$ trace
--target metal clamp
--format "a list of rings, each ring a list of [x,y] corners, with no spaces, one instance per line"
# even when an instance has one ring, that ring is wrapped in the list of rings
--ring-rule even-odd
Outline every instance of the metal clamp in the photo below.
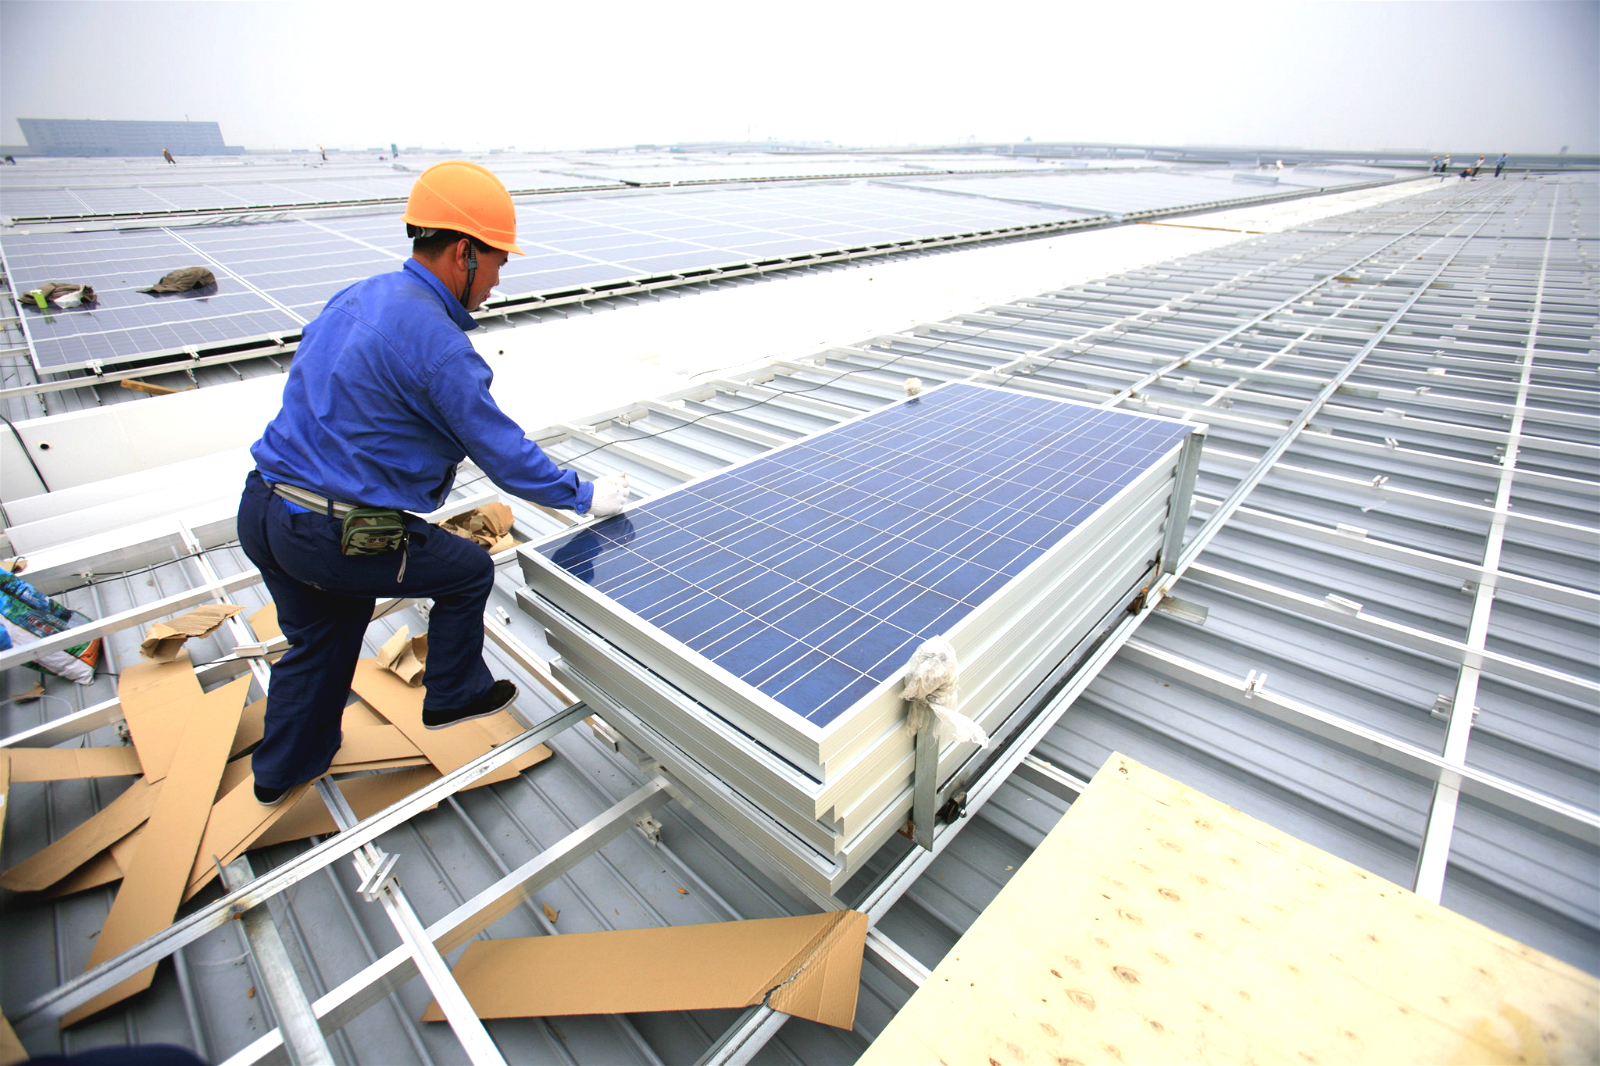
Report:
[[[398,853],[384,853],[379,851],[378,860],[374,865],[364,852],[356,852],[356,860],[359,872],[365,869],[357,890],[366,902],[375,902],[393,879],[393,871],[399,858]]]

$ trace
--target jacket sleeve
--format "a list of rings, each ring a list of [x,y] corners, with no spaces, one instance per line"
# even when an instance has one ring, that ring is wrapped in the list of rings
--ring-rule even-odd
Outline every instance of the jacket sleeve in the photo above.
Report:
[[[499,408],[491,394],[492,371],[478,353],[470,347],[440,362],[428,382],[430,400],[449,430],[461,443],[467,454],[494,483],[513,495],[546,506],[587,512],[593,497],[593,483],[580,481],[575,471],[563,469],[553,462],[537,444],[527,438],[522,428]]]

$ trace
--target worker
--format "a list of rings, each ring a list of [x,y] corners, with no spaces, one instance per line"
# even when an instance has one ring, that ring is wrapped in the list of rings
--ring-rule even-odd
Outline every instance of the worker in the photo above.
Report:
[[[163,148],[162,153],[164,158],[167,163],[175,165],[176,161],[170,150]]]
[[[453,485],[458,463],[468,457],[503,490],[539,504],[599,517],[621,512],[629,490],[625,473],[587,482],[552,462],[497,405],[489,391],[493,372],[464,335],[476,325],[470,314],[488,296],[510,254],[518,254],[513,203],[503,184],[483,166],[459,160],[432,165],[414,183],[403,217],[413,254],[400,269],[360,281],[336,294],[305,329],[285,384],[281,409],[251,449],[257,467],[248,475],[238,514],[239,541],[272,595],[289,650],[273,668],[263,736],[253,755],[255,799],[273,806],[294,786],[324,774],[342,741],[340,722],[377,596],[432,599],[422,725],[433,730],[497,713],[513,702],[516,685],[493,678],[482,659],[483,611],[494,582],[494,565],[484,548],[415,517],[440,508]]]
[[[1495,178],[1500,178],[1503,170],[1507,163],[1507,154],[1503,151],[1499,157],[1495,166],[1495,170],[1494,174]]]

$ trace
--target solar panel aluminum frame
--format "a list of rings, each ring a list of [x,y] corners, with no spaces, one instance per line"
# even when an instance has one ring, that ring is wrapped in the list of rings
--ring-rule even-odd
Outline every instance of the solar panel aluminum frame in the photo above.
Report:
[[[531,586],[518,592],[518,605],[544,623],[557,658],[551,668],[638,748],[662,764],[714,814],[717,826],[779,863],[788,873],[819,891],[835,891],[902,826],[911,806],[914,756],[897,677],[886,679],[835,722],[858,717],[862,723],[829,760],[806,761],[773,745],[759,718],[742,718],[708,702],[696,683],[713,664],[641,620],[538,555],[532,566],[523,561]],[[1205,428],[1184,423],[1190,431],[1080,525],[947,632],[962,661],[963,709],[1001,741],[1019,725],[1032,695],[1057,683],[1162,570],[1170,567],[1182,538]],[[939,781],[946,784],[985,754],[971,745],[946,745],[940,754]],[[725,689],[744,685],[728,674]]]
[[[1056,649],[1081,637],[1093,621],[1147,583],[1163,553],[1169,522],[1163,490],[1178,471],[1163,463],[1153,467],[1080,528],[1053,563],[1044,556],[947,633],[961,658],[963,709],[987,728],[1005,717],[1014,686],[1036,680],[1061,659]],[[585,647],[611,630],[589,625],[531,588],[518,595],[522,607],[545,623],[555,649],[642,706],[654,704],[663,717],[656,727],[675,742],[725,769],[744,792],[788,808],[802,836],[813,821],[823,836],[809,838],[831,847],[858,831],[872,798],[862,799],[863,789],[880,791],[910,780],[911,738],[899,732],[904,713],[897,676],[887,679],[856,705],[879,713],[832,764],[813,775],[733,721],[685,694],[681,701],[657,701],[635,665],[585,652]],[[958,757],[951,747],[946,761]]]
[[[600,684],[607,698],[649,715],[648,735],[631,739],[645,751],[659,752],[655,734],[677,751],[695,753],[693,759],[783,823],[790,831],[831,856],[856,849],[863,834],[879,824],[888,805],[909,806],[913,756],[911,737],[902,729],[904,709],[894,677],[883,683],[891,716],[883,732],[848,766],[824,782],[811,778],[652,671],[642,668],[598,633],[535,592],[523,590],[521,604],[545,623],[563,669],[575,669],[582,677],[577,686]],[[1148,508],[1132,508],[1128,515],[1098,532],[1094,549],[1069,552],[1076,562],[1047,580],[1018,580],[1015,597],[998,605],[994,617],[961,633],[970,616],[951,631],[951,642],[981,644],[963,667],[963,677],[978,680],[963,687],[963,709],[993,733],[1000,729],[1026,697],[1077,648],[1096,637],[1155,576],[1167,517]],[[948,744],[941,751],[940,779],[950,778],[976,750],[970,745]]]
[[[741,779],[721,760],[706,759],[706,750],[689,743],[694,755],[666,735],[675,715],[705,710],[652,672],[640,670],[618,649],[551,604],[546,607],[558,621],[551,640],[566,650],[550,664],[553,673],[611,726],[638,747],[681,787],[674,795],[739,852],[756,863],[764,859],[788,877],[820,894],[837,893],[904,824],[913,804],[912,783],[908,775],[855,837],[842,844],[830,836],[818,848],[804,818],[785,817],[793,808],[741,790]],[[1127,590],[1146,587],[1166,563],[1160,559],[1128,586],[1113,585],[1101,598],[1086,633],[1068,646],[1059,645],[1030,671],[1009,676],[1007,712],[994,708],[982,718],[999,748],[1016,735],[1127,612]],[[949,745],[939,763],[937,803],[941,803],[990,752]],[[594,681],[590,675],[607,677],[605,682]]]
[[[784,706],[545,559],[538,548],[571,535],[566,530],[517,549],[527,587],[561,606],[596,632],[606,634],[631,656],[728,717],[737,726],[820,782],[828,778],[830,764],[841,767],[884,733],[891,711],[902,711],[891,678],[825,726],[813,725]],[[958,654],[968,651],[953,639],[959,634],[980,632],[986,619],[1007,608],[1027,584],[1047,580],[1061,559],[1091,539],[1106,520],[1120,515],[1132,499],[1152,492],[1152,486],[1175,484],[1181,466],[1196,465],[1205,427],[1156,416],[1137,416],[1182,426],[1190,432],[1075,529],[1050,548],[982,605],[978,606],[950,632]],[[886,410],[882,407],[789,443],[767,454],[784,451]],[[1188,500],[1175,500],[1168,492],[1159,506],[1164,514],[1177,503],[1186,522]],[[662,496],[679,492],[724,473],[720,469],[679,485]],[[1186,446],[1194,449],[1180,465],[1179,456]],[[972,387],[1005,391],[994,385],[968,385]],[[869,704],[879,713],[862,713]],[[534,609],[536,601],[528,600],[523,605]]]

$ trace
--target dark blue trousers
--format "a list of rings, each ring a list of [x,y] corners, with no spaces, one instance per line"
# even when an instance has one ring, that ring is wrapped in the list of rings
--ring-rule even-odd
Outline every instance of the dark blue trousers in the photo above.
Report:
[[[252,760],[256,782],[267,788],[283,788],[314,779],[326,771],[342,742],[341,719],[376,598],[396,596],[432,599],[424,707],[439,709],[460,708],[486,693],[494,681],[482,659],[484,608],[495,577],[490,555],[477,544],[412,518],[404,579],[399,581],[400,553],[347,557],[340,553],[341,520],[310,512],[294,513],[255,471],[247,479],[238,514],[238,531],[243,551],[259,569],[277,607],[279,623],[290,648],[272,669],[264,734]]]

